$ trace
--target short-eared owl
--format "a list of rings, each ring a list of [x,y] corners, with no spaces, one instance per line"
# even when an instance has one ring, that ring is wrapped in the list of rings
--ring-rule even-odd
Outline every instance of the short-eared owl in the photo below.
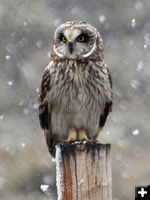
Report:
[[[96,28],[85,22],[80,22],[75,21],[71,22],[67,22],[61,25],[56,29],[51,53],[51,58],[49,63],[45,70],[42,78],[41,87],[39,98],[39,117],[41,126],[44,130],[46,140],[50,153],[55,157],[55,145],[59,143],[68,142],[79,140],[83,140],[96,141],[100,130],[104,125],[112,106],[112,85],[110,73],[104,61],[102,40],[100,35]]]

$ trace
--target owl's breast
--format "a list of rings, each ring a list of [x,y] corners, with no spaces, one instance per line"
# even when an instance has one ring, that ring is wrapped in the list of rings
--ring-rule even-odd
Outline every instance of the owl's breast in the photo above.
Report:
[[[72,80],[73,80],[71,84],[73,85],[70,88],[70,92],[69,90],[71,99],[74,103],[80,104],[78,105],[83,105],[88,100],[89,96],[89,91],[87,86],[87,82],[85,77],[83,73],[84,72],[79,71],[75,71],[75,72],[71,74],[72,78]]]
[[[61,106],[61,109],[77,110],[79,111],[86,102],[88,100],[88,96],[87,91],[85,85],[83,81],[83,76],[80,74],[76,72],[70,70],[68,74],[66,73],[62,79],[61,76],[59,76],[59,81],[53,83],[50,94],[49,98],[52,103],[52,100],[55,104],[56,103]],[[57,79],[58,81],[58,78],[56,78]]]
[[[106,98],[104,92],[103,81],[100,77],[95,75],[95,73],[91,73],[89,69],[90,69],[90,65],[83,64],[85,65],[77,64],[77,62],[69,62],[65,67],[61,64],[53,80],[49,97],[49,102],[51,102],[55,104],[61,109],[67,111],[67,110],[71,110],[82,111],[82,109],[86,108],[90,109],[94,107],[94,110],[98,109],[95,107],[101,107],[105,104]]]

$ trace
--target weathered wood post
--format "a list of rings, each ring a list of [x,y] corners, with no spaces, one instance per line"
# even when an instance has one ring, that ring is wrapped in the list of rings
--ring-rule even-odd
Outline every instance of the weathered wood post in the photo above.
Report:
[[[82,142],[83,143],[77,142],[73,142],[75,143],[70,143],[60,144],[56,146],[56,162],[57,184],[57,188],[58,200],[112,200],[112,188],[111,169],[110,146],[110,144],[101,144],[97,142],[96,143]]]

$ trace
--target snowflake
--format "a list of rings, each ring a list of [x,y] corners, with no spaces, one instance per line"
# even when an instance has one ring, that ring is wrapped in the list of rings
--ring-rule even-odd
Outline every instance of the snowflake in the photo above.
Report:
[[[139,129],[134,129],[136,130],[132,131],[132,135],[136,136],[139,135],[140,132]]]
[[[136,26],[136,19],[134,17],[131,21],[131,26],[134,27]]]
[[[106,17],[104,15],[100,15],[98,19],[99,19],[100,23],[104,23],[106,21]]]

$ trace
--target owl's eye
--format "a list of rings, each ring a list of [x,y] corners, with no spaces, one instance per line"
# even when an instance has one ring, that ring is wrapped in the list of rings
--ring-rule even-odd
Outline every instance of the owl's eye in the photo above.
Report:
[[[83,35],[81,35],[77,37],[77,41],[80,42],[84,42],[85,38]]]
[[[68,42],[67,41],[66,37],[62,34],[60,36],[60,41],[62,41],[64,43]]]
[[[77,39],[78,42],[88,42],[89,38],[90,37],[86,34],[82,34],[78,36]]]

